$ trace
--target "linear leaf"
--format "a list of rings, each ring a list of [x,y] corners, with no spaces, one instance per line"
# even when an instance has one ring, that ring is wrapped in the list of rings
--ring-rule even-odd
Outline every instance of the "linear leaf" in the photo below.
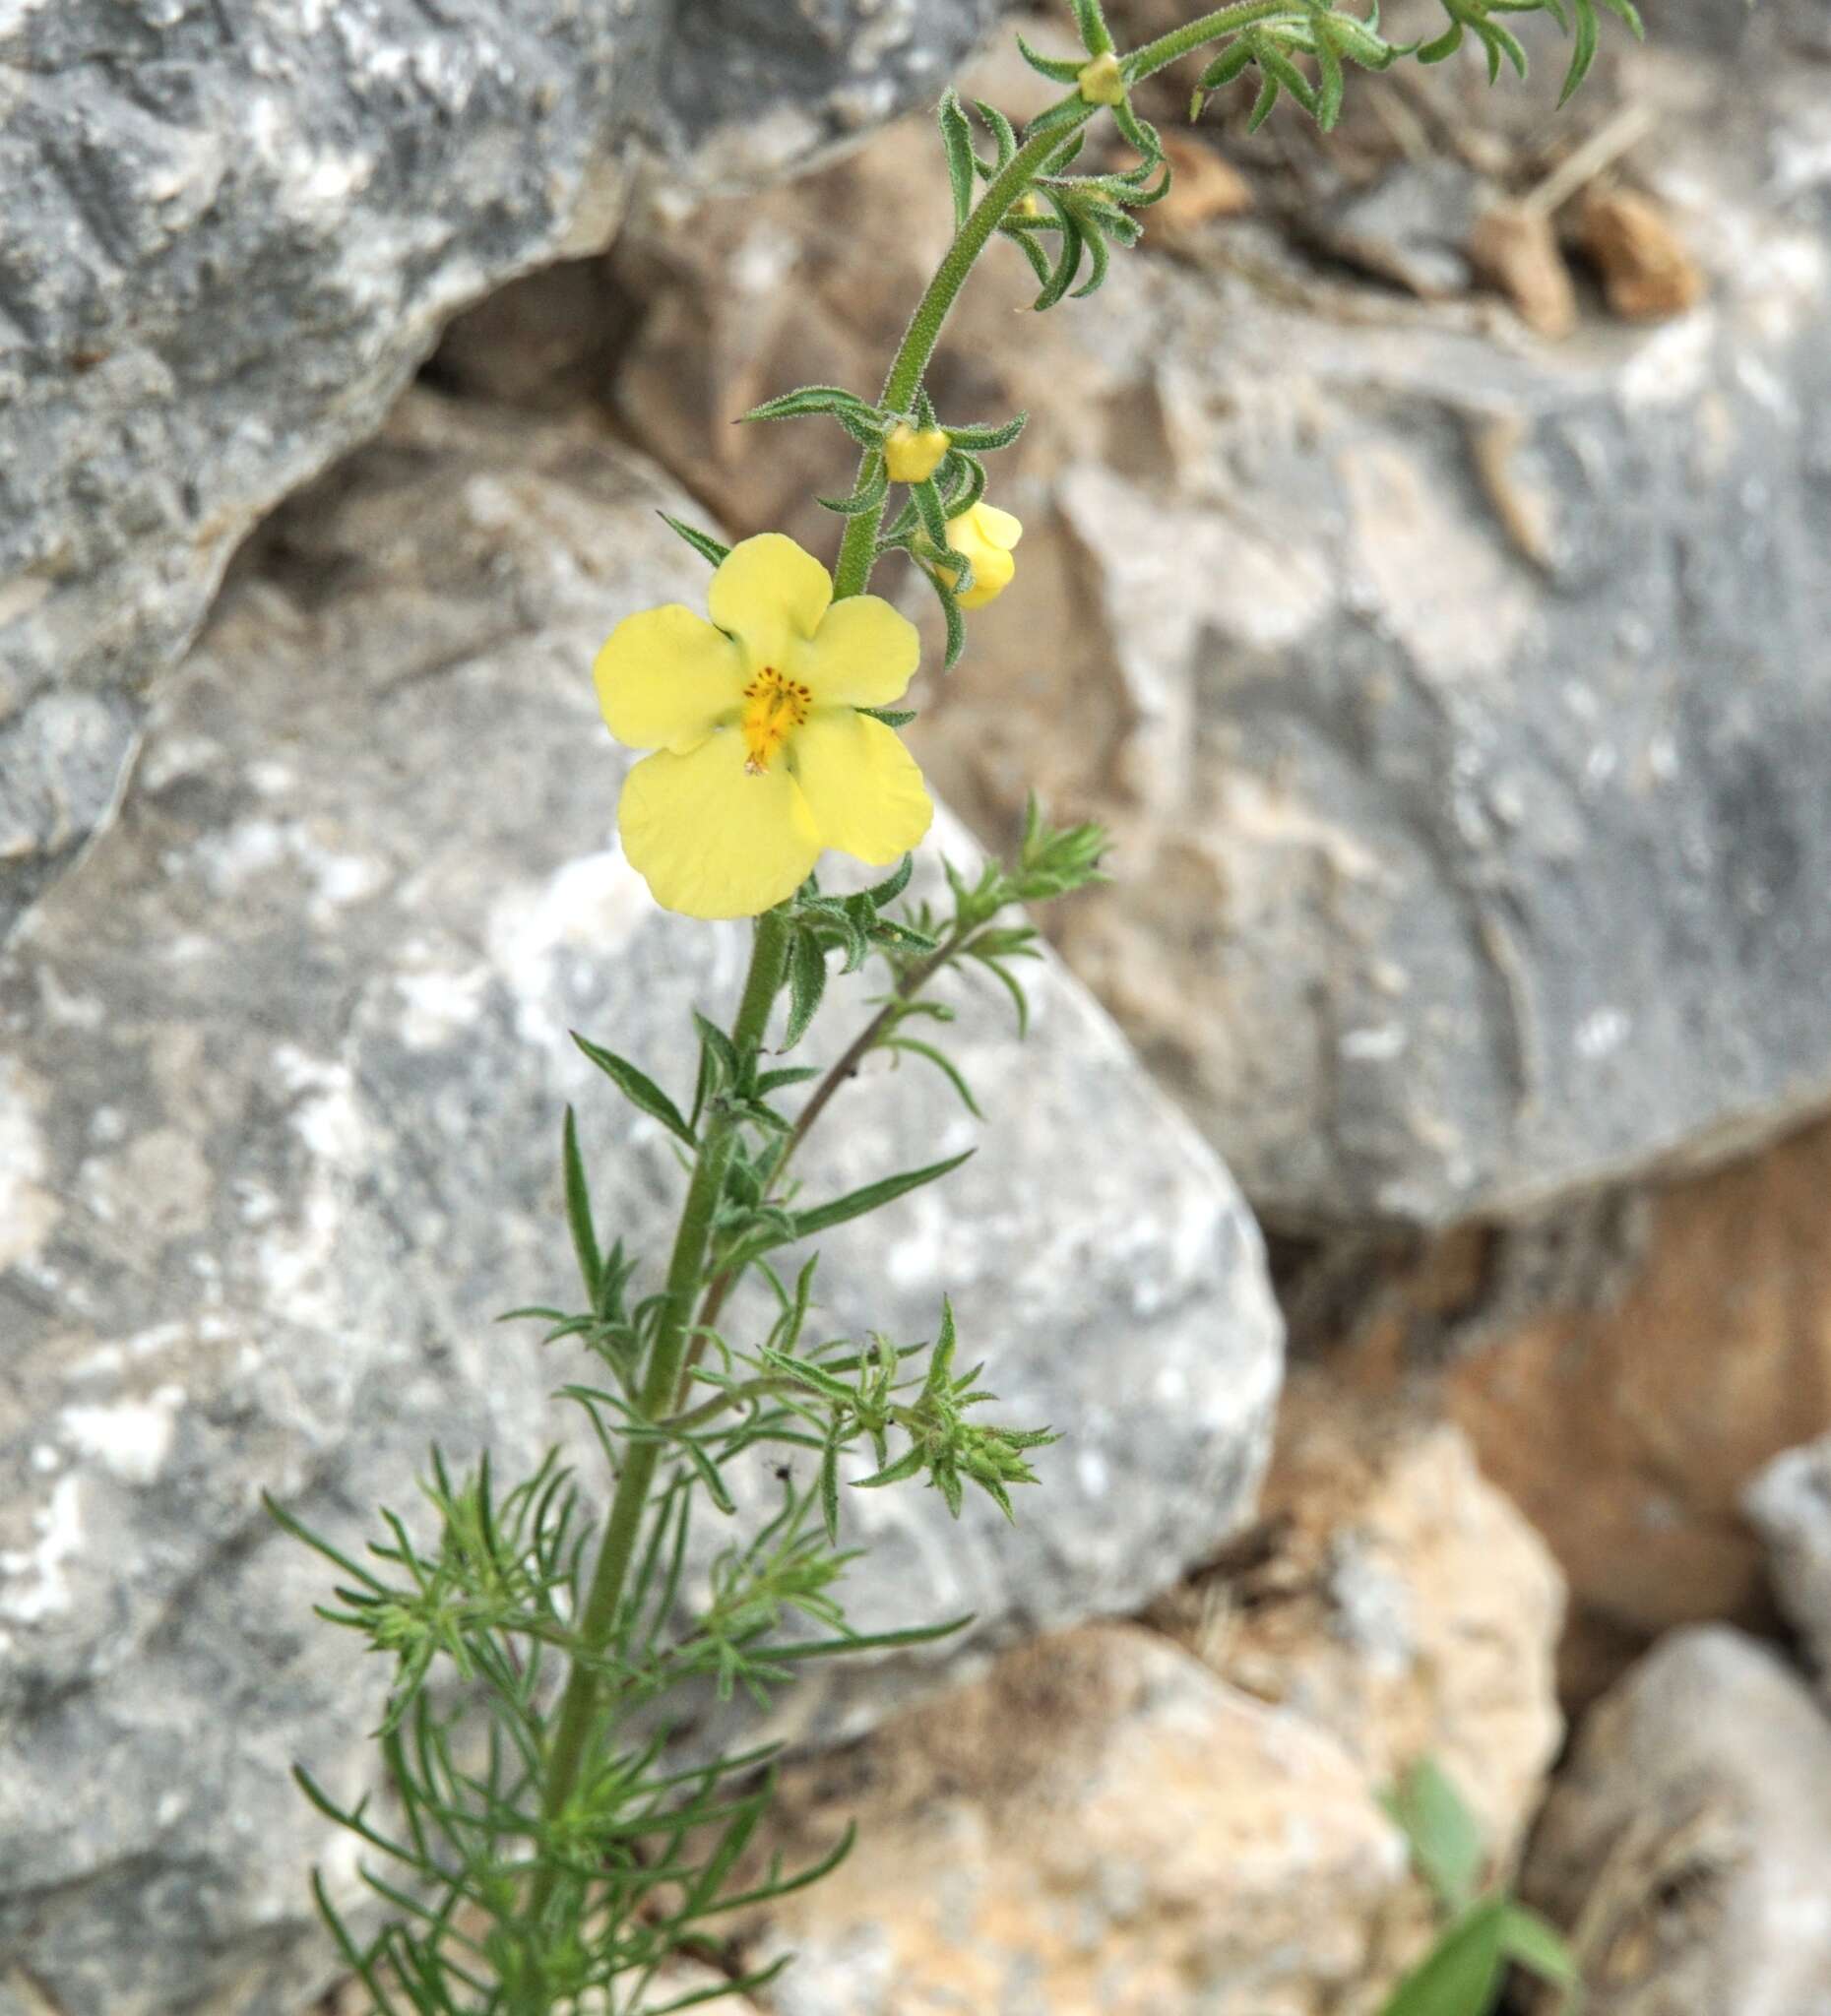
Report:
[[[633,1104],[658,1120],[688,1146],[697,1147],[696,1136],[684,1117],[664,1092],[635,1066],[613,1052],[573,1032],[573,1040],[585,1056],[607,1076]]]
[[[965,1163],[975,1151],[970,1150],[939,1163],[880,1179],[821,1206],[791,1214],[795,1237],[808,1237],[878,1209],[906,1194],[942,1177]]]

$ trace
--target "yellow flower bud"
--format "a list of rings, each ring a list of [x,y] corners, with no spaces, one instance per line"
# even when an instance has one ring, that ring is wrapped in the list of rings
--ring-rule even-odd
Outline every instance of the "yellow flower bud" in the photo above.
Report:
[[[945,432],[938,428],[917,429],[900,421],[886,437],[884,446],[888,474],[892,481],[908,484],[924,481],[932,475],[948,452],[949,443]]]
[[[1044,213],[1044,208],[1041,198],[1033,191],[1027,191],[1011,205],[1011,215],[1027,219],[1041,218]]]
[[[981,501],[947,522],[948,545],[969,560],[973,568],[973,585],[958,598],[963,609],[977,608],[991,601],[1010,584],[1016,571],[1013,551],[1022,535],[1022,527],[1015,515]]]
[[[1110,49],[1093,58],[1078,74],[1077,81],[1080,94],[1088,103],[1114,106],[1125,101],[1125,87],[1118,58]]]

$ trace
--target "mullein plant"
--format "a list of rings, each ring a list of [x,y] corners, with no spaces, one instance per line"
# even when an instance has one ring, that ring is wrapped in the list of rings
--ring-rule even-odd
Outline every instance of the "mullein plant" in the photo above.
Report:
[[[911,900],[911,853],[933,816],[921,774],[899,735],[919,648],[916,627],[868,585],[893,555],[938,598],[951,668],[973,612],[1012,587],[1021,525],[987,496],[986,457],[1014,441],[1024,421],[955,423],[938,414],[922,382],[951,307],[981,253],[1003,238],[1036,269],[1039,311],[1098,288],[1170,180],[1159,135],[1130,101],[1141,82],[1199,52],[1192,105],[1250,73],[1255,125],[1286,95],[1326,130],[1340,110],[1346,66],[1442,60],[1473,36],[1495,74],[1526,59],[1504,17],[1548,11],[1575,39],[1565,95],[1583,79],[1597,44],[1596,0],[1439,0],[1448,22],[1434,40],[1402,46],[1335,0],[1242,0],[1121,54],[1097,0],[1070,0],[1079,55],[1023,54],[1063,95],[1020,131],[993,106],[945,93],[937,116],[957,227],[875,399],[835,385],[789,390],[749,416],[837,423],[861,451],[852,492],[824,502],[845,521],[834,569],[773,531],[730,545],[669,520],[712,567],[704,614],[676,603],[625,616],[599,654],[595,681],[610,735],[638,752],[617,810],[622,847],[662,907],[701,919],[754,918],[749,974],[727,1026],[696,1013],[698,1079],[683,1101],[598,1040],[576,1039],[617,1093],[677,1139],[685,1183],[671,1251],[655,1262],[602,1239],[571,1112],[562,1135],[564,1197],[581,1289],[576,1308],[518,1311],[580,1356],[563,1397],[582,1411],[605,1464],[608,1509],[600,1524],[557,1449],[524,1480],[432,1462],[419,1529],[391,1513],[359,1558],[273,1512],[337,1570],[327,1620],[359,1634],[392,1665],[374,1796],[347,1809],[302,1772],[304,1795],[351,1834],[373,1904],[353,1925],[313,1879],[333,1939],[382,2016],[611,2016],[684,2008],[762,1985],[782,1964],[671,1994],[660,1985],[672,1959],[716,1952],[721,1922],[825,1873],[759,1862],[750,1844],[772,1798],[766,1751],[684,1757],[667,1732],[710,1688],[764,1704],[808,1662],[941,1639],[966,1620],[918,1620],[886,1635],[850,1630],[839,1596],[848,1492],[926,1483],[957,1515],[968,1492],[985,1492],[1007,1516],[1050,1431],[999,1423],[946,1304],[930,1340],[823,1339],[813,1325],[816,1236],[947,1174],[958,1159],[892,1173],[849,1195],[810,1201],[795,1182],[799,1146],[869,1053],[909,1054],[937,1069],[977,1115],[973,1093],[945,1051],[949,1010],[932,990],[963,968],[990,974],[1025,1010],[1018,965],[1038,950],[1022,910],[1096,881],[1104,841],[1097,827],[1052,828],[1033,806],[1016,859],[970,872],[947,866],[942,900]],[[827,1070],[789,1060],[842,976],[876,976],[857,1029]],[[829,850],[887,873],[855,894],[821,887],[815,872]],[[745,1523],[730,1485],[736,1465],[775,1480],[769,1514]],[[1085,140],[1109,121],[1130,164],[1075,172]],[[722,1523],[710,1573],[687,1569],[694,1519]],[[1629,0],[1601,0],[1639,32]]]

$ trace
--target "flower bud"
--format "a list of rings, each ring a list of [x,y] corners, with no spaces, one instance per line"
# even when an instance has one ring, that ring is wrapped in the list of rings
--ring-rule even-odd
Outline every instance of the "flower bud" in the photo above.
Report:
[[[938,428],[916,429],[906,422],[899,422],[885,438],[884,450],[888,474],[892,481],[907,484],[925,481],[933,474],[948,451],[949,443],[945,432]]]
[[[1089,103],[1111,106],[1123,103],[1125,99],[1125,86],[1118,57],[1110,49],[1094,58],[1078,72],[1077,83],[1081,97]]]
[[[1035,191],[1027,191],[1011,205],[1009,215],[1024,219],[1039,219],[1044,215],[1044,208],[1042,200]]]
[[[992,601],[1010,583],[1015,573],[1013,550],[1022,536],[1022,527],[1015,515],[981,501],[947,522],[948,546],[972,562],[973,584],[959,598],[961,608],[972,609]]]

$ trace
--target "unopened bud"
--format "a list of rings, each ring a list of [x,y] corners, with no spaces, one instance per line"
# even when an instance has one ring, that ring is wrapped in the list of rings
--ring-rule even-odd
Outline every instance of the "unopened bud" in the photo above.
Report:
[[[1033,191],[1027,191],[1012,204],[1010,214],[1017,217],[1027,219],[1037,219],[1043,216],[1044,208],[1042,199]]]
[[[932,475],[948,452],[949,444],[946,433],[937,426],[918,430],[904,422],[899,422],[885,438],[884,447],[887,471],[891,481],[908,484],[925,481]]]
[[[1115,106],[1124,102],[1126,94],[1124,81],[1118,57],[1110,49],[1094,58],[1079,71],[1077,81],[1080,96],[1089,103]]]

